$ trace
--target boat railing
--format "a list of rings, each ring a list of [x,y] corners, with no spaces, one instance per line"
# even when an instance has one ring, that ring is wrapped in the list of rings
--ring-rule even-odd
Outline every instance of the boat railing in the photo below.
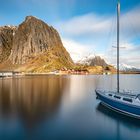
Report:
[[[140,94],[140,91],[136,90],[130,90],[124,89],[120,89],[120,91],[118,94],[117,90],[107,90],[99,89],[98,90],[103,92],[101,93],[113,93],[114,94],[128,96],[134,98],[139,94]]]
[[[134,90],[124,89],[120,89],[120,93],[127,94],[134,96],[138,95],[139,93],[140,95],[140,90]],[[103,92],[108,92],[117,93],[117,89],[112,90],[106,89],[108,90],[105,90],[101,88],[97,89],[95,89]]]

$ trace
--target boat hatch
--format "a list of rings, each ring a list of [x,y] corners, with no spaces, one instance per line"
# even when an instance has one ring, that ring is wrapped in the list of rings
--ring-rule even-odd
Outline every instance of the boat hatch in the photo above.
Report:
[[[116,95],[114,95],[114,98],[121,99],[121,97]]]
[[[112,96],[112,94],[107,94],[110,96]]]
[[[131,102],[132,104],[132,99],[128,98],[123,98],[124,101]]]

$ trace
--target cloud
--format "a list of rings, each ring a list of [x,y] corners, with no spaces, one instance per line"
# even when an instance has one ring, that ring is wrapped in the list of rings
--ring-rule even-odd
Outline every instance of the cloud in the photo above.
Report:
[[[125,35],[124,36],[129,38],[129,40],[131,36],[131,38],[134,37],[139,37],[140,35],[140,13],[139,15],[140,11],[140,6],[139,6],[135,8],[130,11],[127,11],[129,12],[123,14],[121,17],[121,31],[122,29],[121,33]]]
[[[130,42],[126,42],[128,43],[122,44],[120,45],[125,47],[124,48],[120,48],[120,63],[123,63],[129,65],[134,66],[138,68],[140,68],[140,61],[139,63],[140,57],[140,46],[136,46],[136,45]],[[108,53],[109,54],[103,54],[103,57],[107,60],[105,61],[109,61],[107,62],[111,64],[116,64],[117,57],[116,54],[117,53],[116,48],[113,48],[109,50]]]
[[[111,47],[112,49],[112,45],[116,45],[116,15],[112,15],[108,16],[109,15],[102,16],[104,15],[98,15],[94,13],[91,13],[83,15],[74,17],[68,20],[57,22],[56,27],[60,32],[63,38],[68,38],[63,40],[64,45],[70,53],[73,59],[76,60],[81,59],[83,56],[88,55],[91,50],[101,55],[110,63],[115,64],[116,62],[116,51],[115,49],[113,53],[109,51]],[[120,51],[121,51],[120,61],[129,65],[140,67],[140,61],[139,63],[140,58],[139,53],[140,55],[140,40],[139,42],[140,34],[140,6],[139,6],[127,12],[121,14],[121,20],[120,18],[121,23],[120,30],[121,37],[120,35],[121,46],[125,47],[125,49],[121,49]],[[87,42],[88,45],[84,45],[83,42]],[[74,41],[77,37],[79,42],[75,41]],[[94,48],[93,46],[94,43]]]
[[[65,21],[61,21],[57,23],[57,26],[60,31],[65,34],[65,35],[74,37],[75,36],[89,35],[98,36],[103,36],[107,33],[111,31],[112,25],[114,29],[114,33],[115,35],[116,27],[116,14],[114,15],[108,16],[98,15],[94,13],[89,13],[84,15],[74,17],[70,19]],[[131,35],[135,35],[135,37],[138,33],[140,36],[140,6],[139,6],[129,11],[121,14],[121,34],[125,35],[126,36]]]
[[[62,32],[70,36],[79,36],[83,35],[96,34],[96,36],[99,32],[99,34],[103,33],[102,34],[107,31],[108,31],[108,27],[109,29],[111,22],[110,24],[110,19],[101,16],[101,17],[97,15],[91,13],[89,14],[84,15],[76,17],[75,17],[67,21],[63,21],[59,22],[57,26],[60,30]]]
[[[94,52],[89,49],[91,47],[87,45],[86,46],[77,42],[73,40],[67,39],[62,38],[62,41],[64,46],[70,54],[72,58],[74,61],[75,62],[76,62],[84,57],[88,55],[92,52]]]

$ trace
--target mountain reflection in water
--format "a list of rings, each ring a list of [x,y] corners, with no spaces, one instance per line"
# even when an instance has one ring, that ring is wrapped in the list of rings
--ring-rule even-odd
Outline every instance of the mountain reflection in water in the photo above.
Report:
[[[33,76],[17,77],[5,79],[0,79],[0,139],[5,140],[44,140],[48,139],[51,140],[56,139],[73,140],[77,139],[84,140],[126,140],[124,139],[130,140],[132,139],[139,140],[140,136],[140,123],[136,120],[117,113],[110,110],[99,104],[99,100],[96,99],[95,89],[99,87],[103,88],[108,90],[115,89],[116,83],[116,75],[75,75],[59,76],[47,75],[45,76]],[[140,75],[120,75],[121,89],[133,89],[140,90],[139,82],[140,80]]]
[[[56,111],[59,107],[63,92],[64,88],[61,77],[48,79],[44,77],[44,78],[37,77],[33,78],[31,77],[27,77],[29,78],[22,78],[4,79],[0,81],[0,117],[5,117],[3,118],[12,117],[18,117],[23,120],[25,125],[29,127],[31,127],[40,121],[45,117],[51,117],[52,114],[56,112]]]

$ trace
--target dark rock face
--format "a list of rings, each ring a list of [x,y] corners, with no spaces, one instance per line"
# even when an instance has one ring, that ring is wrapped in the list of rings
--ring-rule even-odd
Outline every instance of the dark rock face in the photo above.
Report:
[[[15,33],[17,27],[15,26],[3,26],[5,27],[0,27],[0,63],[8,59],[9,55],[10,57],[13,41],[13,40]]]
[[[78,63],[89,66],[100,66],[105,67],[109,65],[105,62],[104,58],[103,60],[100,56],[89,56],[87,57],[86,57],[79,61]]]
[[[15,35],[13,39],[12,51],[10,57],[11,62],[14,64],[23,64],[34,58],[38,55],[41,54],[50,48],[59,47],[63,48],[63,44],[62,43],[59,35],[57,31],[52,27],[47,25],[47,24],[40,20],[32,16],[28,16],[23,23],[19,25],[15,33]],[[69,60],[72,61],[69,55],[65,56],[68,57]]]
[[[105,62],[106,61],[99,56],[97,56],[93,58],[94,59],[89,60],[89,65],[92,66],[101,66],[105,67],[109,65]]]

